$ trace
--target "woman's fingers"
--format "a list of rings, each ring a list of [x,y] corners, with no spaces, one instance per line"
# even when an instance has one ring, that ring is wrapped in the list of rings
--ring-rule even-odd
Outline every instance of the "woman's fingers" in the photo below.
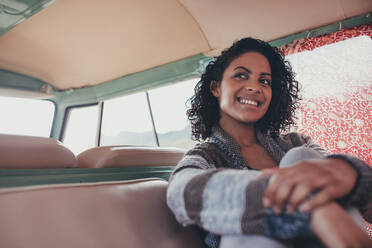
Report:
[[[286,168],[281,170],[274,174],[268,187],[264,195],[264,207],[273,206],[275,211],[278,215],[282,210],[284,205],[289,198],[293,189],[301,178],[296,177],[296,172],[292,170]]]
[[[292,212],[297,208],[299,204],[309,197],[310,194],[316,190],[321,191],[329,185],[333,183],[333,178],[330,172],[324,168],[313,163],[310,163],[305,161],[300,163],[295,166],[277,170],[268,186],[264,195],[264,207],[273,206],[275,212],[280,214],[286,203],[287,211]]]
[[[286,180],[288,181],[282,181],[282,184],[281,182],[280,187],[276,187],[271,198],[272,200],[272,205],[274,208],[274,212],[278,214],[281,213],[287,198],[288,199],[289,198],[294,187],[296,185],[295,182]]]
[[[292,192],[291,196],[288,198],[287,207],[287,211],[292,212],[296,209],[297,209],[300,204],[310,197],[313,192],[315,191],[322,192],[322,189],[325,189],[330,186],[333,182],[328,175],[328,173],[327,173],[320,175],[316,176],[316,178],[311,180],[309,179],[303,179],[300,184],[296,185],[296,186]]]
[[[309,199],[305,201],[299,206],[299,210],[303,212],[308,212],[331,201],[336,198],[337,198],[337,186],[331,186],[333,185],[330,186],[325,188],[321,191],[319,192]]]
[[[287,212],[291,213],[295,212],[295,211],[301,202],[303,201],[312,193],[313,189],[310,184],[306,183],[303,183],[299,185],[294,189],[290,198],[288,201],[287,206]]]

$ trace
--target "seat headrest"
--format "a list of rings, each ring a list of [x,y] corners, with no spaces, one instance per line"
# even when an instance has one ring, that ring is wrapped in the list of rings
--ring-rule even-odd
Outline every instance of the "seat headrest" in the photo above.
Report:
[[[66,168],[76,167],[76,158],[74,154],[60,142],[52,138],[30,136],[16,135],[0,134],[0,169],[43,169]]]
[[[104,146],[102,147],[96,147],[81,153],[77,156],[78,167],[93,168],[107,168],[130,167],[162,166],[175,166],[182,158],[185,151],[177,148],[161,147],[128,146]]]

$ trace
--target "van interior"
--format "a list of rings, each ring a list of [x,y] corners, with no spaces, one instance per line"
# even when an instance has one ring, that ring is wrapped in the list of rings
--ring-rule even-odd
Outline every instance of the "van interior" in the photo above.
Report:
[[[206,65],[224,49],[243,37],[259,38],[279,48],[291,63],[304,90],[298,121],[292,130],[308,133],[330,153],[340,152],[353,154],[372,166],[372,110],[372,0],[269,0],[265,1],[179,0],[119,0],[109,1],[87,0],[0,0],[0,220],[0,247],[204,247],[201,230],[196,227],[184,227],[178,224],[166,204],[165,195],[169,177],[187,149],[194,145],[185,111],[185,105]],[[366,230],[372,239],[372,209],[365,214]]]

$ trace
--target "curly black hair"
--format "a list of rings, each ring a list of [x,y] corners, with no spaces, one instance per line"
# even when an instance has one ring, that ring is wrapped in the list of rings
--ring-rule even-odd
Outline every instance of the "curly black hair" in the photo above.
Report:
[[[211,135],[212,126],[218,123],[220,118],[220,112],[217,98],[211,92],[210,85],[212,81],[221,82],[224,72],[233,60],[245,53],[254,51],[260,53],[266,57],[270,64],[272,76],[272,98],[267,112],[255,125],[261,132],[266,133],[272,136],[278,136],[280,131],[284,131],[294,124],[295,118],[295,111],[299,104],[299,84],[294,78],[294,74],[290,64],[284,57],[278,49],[261,40],[247,37],[235,42],[231,47],[224,50],[221,54],[208,64],[200,80],[195,87],[194,94],[188,101],[192,105],[187,111],[187,115],[192,127],[192,138],[199,141],[204,140]]]

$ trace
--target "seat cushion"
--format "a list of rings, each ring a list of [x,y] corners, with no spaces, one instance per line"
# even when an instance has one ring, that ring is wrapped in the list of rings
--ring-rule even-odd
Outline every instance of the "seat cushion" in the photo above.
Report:
[[[145,248],[152,247],[166,248],[189,247],[204,247],[199,231],[193,227],[185,228],[177,223],[173,215],[166,205],[166,190],[168,182],[158,179],[141,179],[128,181],[81,184],[53,185],[0,189],[0,247],[54,248],[78,247],[97,248],[108,247],[113,248],[118,247]]]

